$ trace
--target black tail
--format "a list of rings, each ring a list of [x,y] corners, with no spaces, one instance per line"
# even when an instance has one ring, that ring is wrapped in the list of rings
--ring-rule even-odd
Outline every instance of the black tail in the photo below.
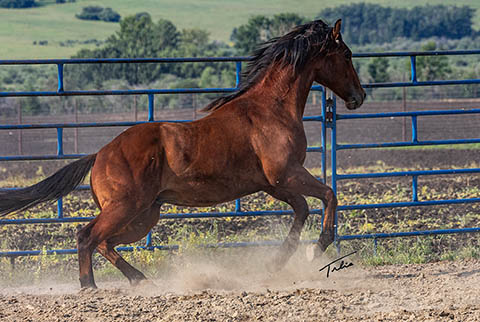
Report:
[[[92,154],[67,165],[48,178],[32,186],[13,191],[0,191],[0,217],[15,211],[22,211],[41,203],[49,201],[54,201],[66,195],[75,189],[84,179],[92,167],[96,158],[96,154]]]

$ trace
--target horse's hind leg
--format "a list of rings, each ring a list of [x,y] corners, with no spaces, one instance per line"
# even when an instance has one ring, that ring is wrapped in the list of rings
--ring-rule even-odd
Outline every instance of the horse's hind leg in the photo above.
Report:
[[[96,222],[99,217],[98,216],[94,219],[87,225],[77,232],[77,246],[78,256],[81,288],[96,288],[93,276],[92,257],[93,251],[95,247],[90,246],[91,242],[89,244],[89,237],[92,229]]]
[[[100,214],[86,226],[77,233],[77,244],[79,264],[79,275],[80,283],[82,288],[88,287],[92,288],[96,288],[94,280],[92,265],[92,254],[96,247],[103,241],[110,238],[123,229],[134,219],[137,212],[134,206],[130,206],[125,202],[123,203],[113,203],[103,207]]]
[[[102,242],[97,246],[97,250],[127,277],[129,281],[132,285],[136,285],[139,282],[146,279],[145,275],[127,262],[115,251],[114,247],[120,244],[126,244],[135,242],[146,236],[153,226],[155,226],[159,219],[160,204],[156,204],[150,209],[145,211],[137,217],[122,230],[121,232]]]
[[[265,191],[276,198],[289,204],[293,208],[295,215],[293,224],[286,238],[281,247],[280,251],[273,261],[270,265],[269,270],[272,271],[279,269],[284,266],[287,261],[293,254],[297,248],[299,243],[300,235],[306,219],[308,216],[308,205],[304,197],[300,194],[280,189]]]

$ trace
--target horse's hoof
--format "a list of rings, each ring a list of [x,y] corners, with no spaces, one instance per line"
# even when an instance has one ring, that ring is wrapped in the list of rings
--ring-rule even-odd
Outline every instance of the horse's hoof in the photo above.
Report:
[[[322,251],[320,247],[317,243],[315,243],[308,245],[306,248],[306,258],[308,262],[312,262],[322,254]]]
[[[147,279],[140,279],[138,280],[132,280],[131,282],[131,286],[135,288],[149,288],[151,287],[156,288],[157,286],[151,280]]]
[[[96,290],[97,288],[96,284],[93,282],[88,282],[80,281],[80,289],[81,291],[92,290]]]
[[[95,285],[94,287],[81,287],[79,291],[79,294],[94,294],[99,291],[98,290],[98,289]]]
[[[327,231],[321,233],[317,244],[322,252],[325,252],[329,245],[333,243],[334,239],[334,235],[333,231]]]

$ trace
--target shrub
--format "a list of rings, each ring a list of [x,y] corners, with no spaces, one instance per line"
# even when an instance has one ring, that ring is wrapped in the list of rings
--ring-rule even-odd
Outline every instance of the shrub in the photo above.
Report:
[[[26,8],[35,7],[36,5],[35,1],[33,0],[0,0],[0,7],[5,8]]]
[[[99,15],[100,20],[110,22],[119,22],[121,17],[118,13],[114,11],[110,8],[105,8]]]
[[[78,19],[89,20],[101,20],[99,19],[99,15],[103,10],[103,8],[98,6],[89,6],[83,8],[81,13],[76,15],[76,16]]]
[[[105,8],[97,6],[89,6],[83,8],[81,13],[76,15],[77,19],[90,20],[100,20],[110,22],[119,22],[121,17],[119,14],[110,8]]]

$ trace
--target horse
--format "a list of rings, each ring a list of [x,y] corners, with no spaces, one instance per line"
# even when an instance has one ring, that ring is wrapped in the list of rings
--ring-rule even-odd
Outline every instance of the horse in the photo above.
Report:
[[[97,152],[74,161],[39,183],[14,191],[0,192],[0,216],[24,210],[43,202],[57,200],[74,190],[91,171],[90,181],[92,196],[101,212],[77,233],[77,244],[80,288],[96,288],[92,266],[92,254],[96,250],[114,265],[134,285],[146,279],[145,275],[124,260],[115,249],[116,245],[133,243],[144,237],[159,220],[160,208],[165,203],[183,206],[209,206],[229,201],[261,191],[289,204],[294,212],[294,221],[287,236],[267,266],[274,270],[281,269],[297,248],[302,228],[309,212],[305,196],[320,198],[325,206],[323,229],[316,244],[322,252],[334,241],[334,217],[338,201],[332,189],[312,176],[303,166],[306,156],[307,142],[302,120],[309,91],[314,81],[327,87],[343,100],[348,109],[355,109],[361,106],[366,96],[352,63],[352,52],[342,40],[340,19],[331,27],[319,19],[296,27],[287,34],[267,41],[255,51],[244,72],[237,91],[213,101],[203,109],[208,113],[201,119],[186,123],[144,123],[130,127]]]

